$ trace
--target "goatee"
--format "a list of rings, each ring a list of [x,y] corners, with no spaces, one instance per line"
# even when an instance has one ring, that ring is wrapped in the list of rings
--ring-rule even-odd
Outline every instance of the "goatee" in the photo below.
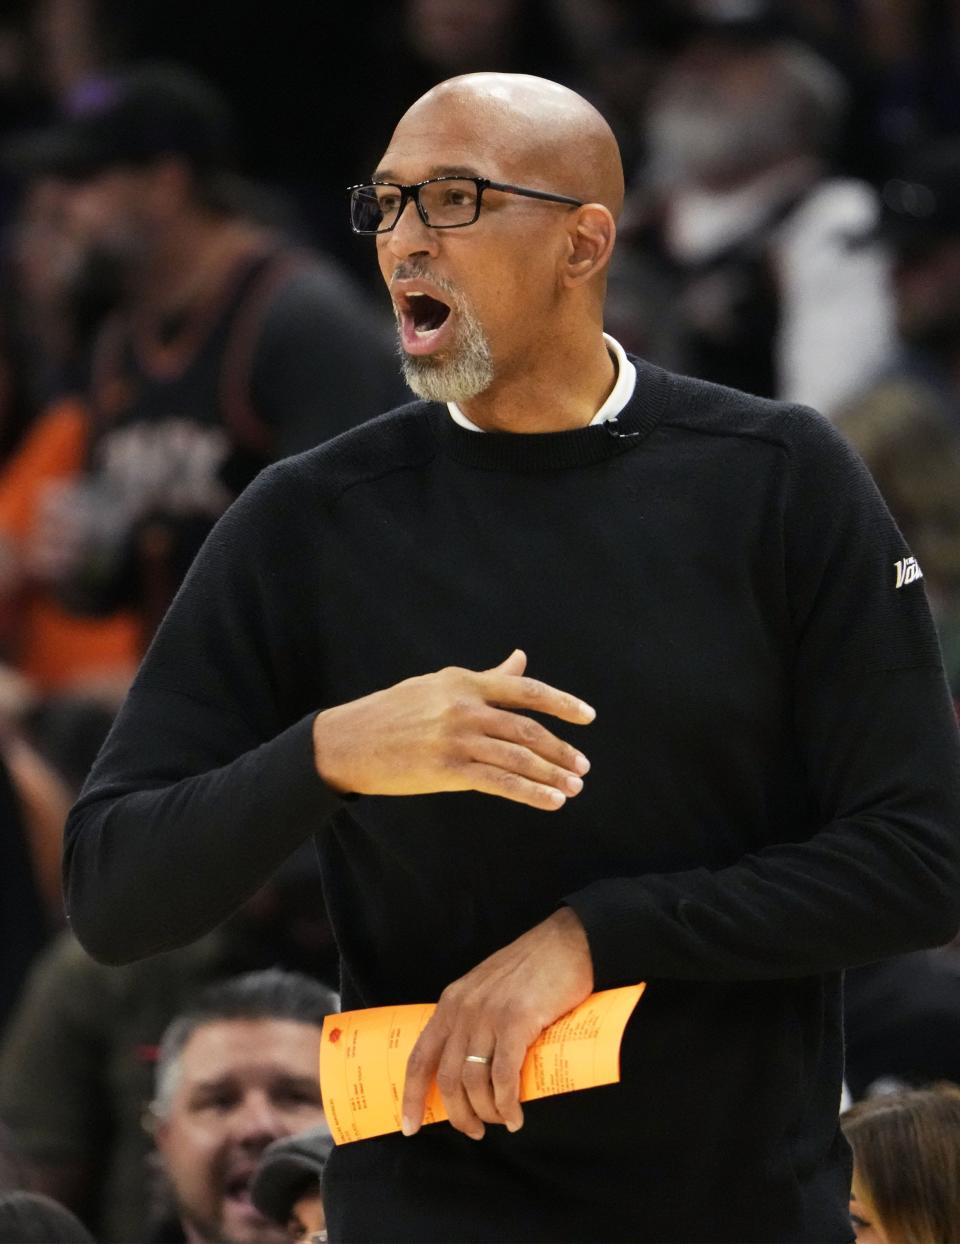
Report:
[[[407,384],[416,395],[428,401],[463,403],[488,389],[495,378],[492,353],[484,330],[461,294],[448,283],[431,276],[431,281],[448,297],[456,317],[456,330],[452,343],[437,355],[408,355],[398,341],[403,374]]]

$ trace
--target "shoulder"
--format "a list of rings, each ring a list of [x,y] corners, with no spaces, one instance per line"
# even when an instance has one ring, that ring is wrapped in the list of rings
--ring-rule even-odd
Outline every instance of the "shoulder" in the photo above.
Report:
[[[826,417],[808,407],[758,397],[745,392],[691,377],[667,373],[671,394],[661,421],[661,426],[702,438],[733,438],[759,453],[767,449],[779,451],[789,459],[804,459],[808,457],[847,458],[852,452],[847,443]]]

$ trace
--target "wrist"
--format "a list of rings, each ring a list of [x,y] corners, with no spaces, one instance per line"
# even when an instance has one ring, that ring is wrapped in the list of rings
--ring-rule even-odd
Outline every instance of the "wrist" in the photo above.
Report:
[[[577,914],[571,907],[565,905],[558,908],[548,919],[563,942],[565,947],[578,962],[588,984],[587,992],[593,992],[594,976],[594,967],[589,942],[584,925]]]
[[[338,794],[345,795],[351,793],[349,784],[343,782],[336,772],[335,751],[331,741],[335,734],[330,727],[330,715],[334,710],[328,709],[320,712],[314,717],[312,725],[312,737],[314,766],[318,775],[327,787]]]

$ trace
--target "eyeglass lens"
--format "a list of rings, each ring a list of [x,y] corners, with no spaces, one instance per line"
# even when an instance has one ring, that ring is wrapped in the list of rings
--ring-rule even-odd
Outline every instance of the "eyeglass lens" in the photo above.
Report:
[[[476,218],[479,192],[475,181],[467,179],[442,178],[422,186],[419,191],[419,201],[428,224],[438,227],[445,227],[468,224]],[[370,184],[357,188],[352,194],[352,215],[354,228],[368,232],[389,230],[396,223],[403,198],[400,186]]]

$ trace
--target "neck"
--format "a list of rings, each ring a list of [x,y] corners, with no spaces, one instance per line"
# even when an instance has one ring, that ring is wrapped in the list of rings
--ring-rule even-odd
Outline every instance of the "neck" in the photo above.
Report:
[[[616,366],[603,339],[601,325],[597,325],[575,342],[554,336],[538,357],[522,356],[515,368],[506,367],[487,391],[459,405],[468,419],[486,431],[521,433],[541,433],[572,430],[588,425],[610,393],[616,380]]]
[[[183,310],[218,283],[240,253],[260,237],[260,230],[244,221],[231,220],[200,213],[191,213],[170,224],[159,236],[143,268],[135,290],[135,301],[148,316],[163,316]]]

